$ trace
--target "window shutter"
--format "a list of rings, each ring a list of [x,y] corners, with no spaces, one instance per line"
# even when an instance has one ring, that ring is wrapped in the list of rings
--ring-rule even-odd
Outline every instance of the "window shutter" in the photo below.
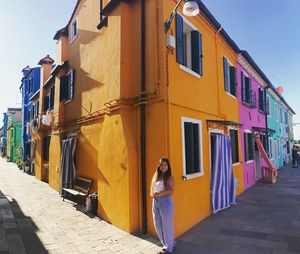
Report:
[[[246,93],[245,80],[245,76],[243,70],[241,73],[241,82],[242,86],[241,84],[242,90],[242,102],[245,102],[246,100]]]
[[[192,55],[192,70],[202,76],[202,34],[195,30],[194,29],[191,33],[191,37]]]
[[[231,142],[232,158],[232,163],[235,163],[239,161],[238,146],[238,131],[233,129],[230,129],[230,138]]]
[[[244,133],[244,147],[245,155],[244,153],[245,157],[245,162],[248,161],[248,153],[249,155],[248,146],[248,138],[247,133]]]
[[[231,66],[230,69],[230,93],[235,96],[236,96],[236,68],[233,66]]]
[[[44,99],[44,111],[47,111],[49,103],[48,98],[48,96],[45,96]]]
[[[183,42],[184,40],[183,31],[183,19],[180,15],[176,13],[176,60],[178,63],[183,65],[184,63],[184,46]]]
[[[245,77],[244,81],[245,79],[245,102],[249,104],[250,102],[250,79],[247,77]]]
[[[75,75],[75,71],[73,68],[70,73],[69,80],[70,85],[70,89],[69,94],[70,92],[69,99],[73,99],[74,95],[74,83]]]
[[[68,76],[61,76],[60,81],[60,101],[65,101],[67,99],[68,91]]]
[[[37,102],[36,106],[37,104],[36,117],[38,117],[39,111],[39,101],[37,101]]]
[[[229,91],[229,87],[228,72],[228,62],[226,57],[223,57],[223,61],[224,75],[224,89],[227,91]]]
[[[197,124],[193,124],[193,144],[194,156],[194,160],[193,173],[200,172],[200,161],[199,140],[199,125]]]
[[[193,142],[193,138],[194,140],[193,133],[193,123],[189,122],[185,122],[184,124],[185,140],[185,148],[186,170],[186,174],[190,174],[194,172],[194,159]]]
[[[53,109],[54,107],[54,97],[55,89],[54,85],[51,89],[50,96],[50,108]]]
[[[259,91],[259,109],[262,110],[263,110],[263,103],[264,105],[263,100],[263,91],[260,87],[258,91]]]

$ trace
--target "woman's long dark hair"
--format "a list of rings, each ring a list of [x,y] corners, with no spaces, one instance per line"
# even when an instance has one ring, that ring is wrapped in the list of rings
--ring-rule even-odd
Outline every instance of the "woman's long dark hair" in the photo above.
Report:
[[[171,175],[172,177],[172,173],[170,163],[168,159],[169,158],[164,157],[160,159],[158,165],[156,172],[157,176],[156,181],[159,179],[162,179],[164,183],[165,188],[167,189],[169,188],[168,184],[168,180]],[[161,170],[160,169],[160,168],[163,162],[167,162],[166,163],[168,167],[168,169],[163,175]]]

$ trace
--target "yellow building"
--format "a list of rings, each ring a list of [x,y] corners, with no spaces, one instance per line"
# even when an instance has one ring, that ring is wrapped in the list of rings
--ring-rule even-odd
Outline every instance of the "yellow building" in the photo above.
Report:
[[[211,213],[210,191],[211,178],[210,147],[210,132],[217,131],[229,134],[229,126],[237,127],[239,122],[238,103],[235,93],[234,69],[239,49],[203,5],[199,16],[188,18],[181,14],[181,7],[169,30],[165,34],[164,23],[177,2],[172,0],[156,1],[105,1],[99,18],[100,2],[96,0],[82,1],[77,2],[75,9],[66,27],[58,31],[54,37],[57,42],[57,59],[55,68],[47,57],[41,60],[41,87],[39,96],[40,106],[39,113],[41,119],[45,114],[48,124],[45,130],[37,131],[36,160],[35,167],[36,175],[39,179],[48,181],[51,187],[58,190],[61,167],[61,142],[71,134],[77,136],[76,164],[79,175],[93,180],[92,191],[98,191],[98,216],[129,232],[140,231],[154,233],[152,218],[151,199],[149,195],[150,183],[160,157],[165,156],[170,157],[176,188],[173,196],[175,204],[175,235],[178,236],[199,222]],[[185,127],[191,122],[196,128],[193,152],[197,158],[197,167],[192,171],[187,168],[187,161],[195,163],[196,159],[188,157]],[[238,195],[243,189],[242,170],[239,160],[239,134],[232,132],[236,137],[236,161],[233,168]],[[44,143],[49,144],[49,161],[42,160]],[[53,109],[44,106],[48,95],[53,99]],[[184,46],[179,50],[180,43]],[[174,43],[177,39],[177,48]]]

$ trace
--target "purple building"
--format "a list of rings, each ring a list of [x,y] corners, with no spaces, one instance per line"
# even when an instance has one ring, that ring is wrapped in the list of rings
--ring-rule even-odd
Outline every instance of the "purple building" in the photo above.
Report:
[[[266,127],[266,100],[265,87],[268,85],[269,81],[251,57],[246,51],[241,51],[238,57],[237,74],[238,92],[240,119],[240,123],[243,125],[240,130],[241,140],[242,159],[243,169],[244,189],[251,187],[256,181],[262,177],[262,168],[266,165],[255,143],[253,133],[258,132],[265,149],[267,152],[267,137],[268,133]]]

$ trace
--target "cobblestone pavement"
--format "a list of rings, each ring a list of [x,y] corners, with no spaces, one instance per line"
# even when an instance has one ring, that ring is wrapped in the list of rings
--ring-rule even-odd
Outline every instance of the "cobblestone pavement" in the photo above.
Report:
[[[149,254],[156,253],[160,250],[157,240],[147,236],[143,239],[129,234],[97,218],[91,218],[75,209],[70,202],[63,202],[57,193],[46,184],[22,172],[12,163],[8,163],[0,158],[0,253],[26,253],[30,254],[53,253],[141,253]],[[237,205],[217,214],[211,216],[178,238],[174,254],[192,254],[196,253],[211,254],[265,254],[285,254],[300,253],[300,168],[294,168],[287,166],[280,169],[280,175],[277,183],[272,185],[260,182],[240,195],[237,200]]]
[[[148,236],[143,239],[129,234],[97,218],[91,218],[81,212],[76,210],[70,202],[63,202],[56,191],[50,188],[48,185],[21,171],[12,163],[7,163],[4,159],[0,159],[0,254],[5,253],[16,253],[20,254],[25,253],[32,254],[53,253],[86,253],[90,254],[95,253],[157,253],[161,248],[157,245],[158,241]]]
[[[211,216],[177,239],[176,253],[203,253],[208,254],[213,253],[244,254],[285,254],[300,253],[300,168],[293,168],[290,166],[285,166],[279,170],[279,177],[276,184],[271,184],[259,182],[239,196],[237,200],[237,205],[215,215]]]

